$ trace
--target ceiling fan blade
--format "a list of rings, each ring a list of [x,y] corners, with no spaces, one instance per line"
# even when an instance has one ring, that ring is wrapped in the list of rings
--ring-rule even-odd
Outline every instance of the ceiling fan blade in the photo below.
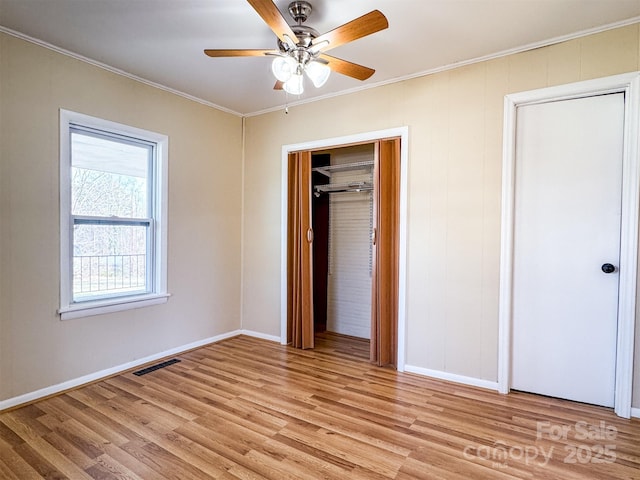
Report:
[[[283,88],[284,82],[277,80],[273,88],[275,90],[283,90]]]
[[[257,56],[261,56],[278,53],[274,50],[246,49],[205,49],[204,52],[207,55],[211,57],[234,57]]]
[[[364,15],[315,38],[312,44],[317,45],[328,41],[328,45],[319,47],[323,51],[325,51],[388,28],[388,22],[385,16],[379,10],[375,10]]]
[[[287,35],[296,44],[299,40],[272,0],[247,0],[248,2],[261,17],[264,21],[282,42],[287,42]]]
[[[320,54],[320,58],[328,62],[328,66],[335,72],[360,80],[365,80],[371,77],[375,73],[374,69],[357,64],[335,57],[324,54]]]

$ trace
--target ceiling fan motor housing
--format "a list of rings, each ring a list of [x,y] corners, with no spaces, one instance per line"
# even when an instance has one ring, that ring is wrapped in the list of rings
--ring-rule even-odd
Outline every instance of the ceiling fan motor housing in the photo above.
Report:
[[[314,28],[308,26],[300,25],[292,25],[291,28],[295,34],[298,40],[297,47],[303,48],[305,49],[310,47],[313,40],[320,35]],[[277,44],[280,51],[284,53],[291,49],[290,46],[278,39]]]

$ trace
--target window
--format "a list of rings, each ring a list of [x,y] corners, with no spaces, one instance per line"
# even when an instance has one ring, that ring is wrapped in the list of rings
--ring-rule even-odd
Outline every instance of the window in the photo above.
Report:
[[[61,210],[61,306],[59,311],[62,319],[93,315],[165,302],[168,296],[166,289],[166,226],[167,154],[168,140],[166,136],[72,112],[61,110],[60,166]]]

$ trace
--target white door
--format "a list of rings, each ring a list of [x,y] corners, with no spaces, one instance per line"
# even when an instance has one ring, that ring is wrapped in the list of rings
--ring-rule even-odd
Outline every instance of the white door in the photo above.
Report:
[[[511,385],[513,389],[610,407],[614,406],[618,289],[619,275],[622,165],[623,148],[624,94],[618,93],[518,107],[516,123],[515,211],[514,238],[512,370]],[[604,264],[612,264],[616,271],[604,273],[611,269]]]

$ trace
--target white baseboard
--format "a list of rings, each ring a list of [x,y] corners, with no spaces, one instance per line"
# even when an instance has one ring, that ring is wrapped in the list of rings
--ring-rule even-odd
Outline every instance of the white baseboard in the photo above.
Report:
[[[80,377],[15,397],[0,401],[0,412],[7,409],[20,405],[33,402],[39,399],[90,383],[151,362],[170,356],[179,354],[189,350],[243,334],[251,335],[240,330],[236,330],[181,346],[123,364]]]
[[[470,377],[434,370],[408,365],[404,365],[404,372],[413,373],[429,377],[461,384],[498,391],[498,382],[496,382]]]
[[[271,335],[265,334],[262,333],[249,330],[240,330],[239,333],[240,334],[249,336],[265,340],[273,341],[274,342],[281,343],[281,338],[278,336]]]
[[[498,382],[495,382],[454,374],[407,365],[405,367],[405,371],[409,373],[413,373],[437,379],[449,381],[466,385],[484,388],[492,390],[499,391],[499,386]],[[631,417],[636,418],[640,418],[640,408],[631,408]]]

